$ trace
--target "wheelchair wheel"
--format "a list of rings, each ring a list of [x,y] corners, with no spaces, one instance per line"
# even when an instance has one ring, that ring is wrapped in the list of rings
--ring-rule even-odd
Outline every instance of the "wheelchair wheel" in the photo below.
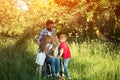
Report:
[[[51,68],[50,63],[45,62],[42,68],[42,77],[46,77],[51,78],[52,76],[51,72]]]

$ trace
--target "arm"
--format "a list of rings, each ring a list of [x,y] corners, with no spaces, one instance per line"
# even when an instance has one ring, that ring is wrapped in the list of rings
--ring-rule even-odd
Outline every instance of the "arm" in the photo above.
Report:
[[[53,58],[53,56],[49,55],[48,51],[49,47],[50,46],[46,46],[45,48],[45,52],[46,54],[49,58]]]
[[[39,44],[42,38],[44,34],[45,36],[45,29],[41,29],[43,30],[39,33],[38,42]]]
[[[56,32],[55,28],[52,29],[52,34],[55,34]]]
[[[64,49],[62,47],[60,50],[60,55],[57,57],[59,58],[63,55]]]

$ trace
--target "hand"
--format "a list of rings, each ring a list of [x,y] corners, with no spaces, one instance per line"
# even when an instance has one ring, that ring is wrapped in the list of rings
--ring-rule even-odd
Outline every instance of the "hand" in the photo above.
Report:
[[[54,48],[50,49],[53,51],[54,51]]]
[[[54,58],[54,56],[49,56],[49,58]]]
[[[60,58],[59,54],[57,57],[58,58]]]

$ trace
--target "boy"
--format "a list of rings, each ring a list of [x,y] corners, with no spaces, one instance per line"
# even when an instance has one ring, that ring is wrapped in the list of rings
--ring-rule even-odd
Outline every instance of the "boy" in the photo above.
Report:
[[[67,40],[67,36],[65,34],[61,34],[60,37],[60,53],[59,57],[63,56],[61,57],[63,57],[63,61],[64,69],[66,76],[68,79],[72,79],[71,78],[68,68],[68,64],[71,57],[71,55],[69,47],[66,41]]]

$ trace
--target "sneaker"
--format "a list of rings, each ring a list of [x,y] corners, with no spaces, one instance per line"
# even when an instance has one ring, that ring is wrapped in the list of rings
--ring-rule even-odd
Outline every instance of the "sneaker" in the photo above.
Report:
[[[56,74],[57,77],[60,78],[61,78],[61,75],[60,74]]]
[[[52,77],[55,78],[57,77],[56,74],[53,74]]]
[[[71,80],[71,77],[68,77],[68,80]]]
[[[60,75],[63,77],[64,77],[64,74]]]
[[[52,76],[52,74],[47,75],[48,78],[51,78]]]

